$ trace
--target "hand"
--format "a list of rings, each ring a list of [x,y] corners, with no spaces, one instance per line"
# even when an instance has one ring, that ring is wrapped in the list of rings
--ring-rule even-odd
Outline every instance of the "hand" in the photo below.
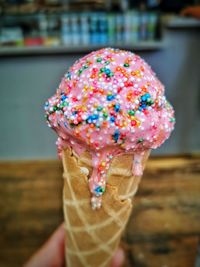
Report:
[[[198,6],[190,6],[186,8],[181,11],[181,15],[187,16],[189,15],[198,19],[200,19],[200,5],[196,5]]]
[[[65,265],[65,255],[64,248],[65,244],[64,240],[65,232],[64,228],[64,224],[62,224],[53,234],[47,241],[40,249],[40,250],[36,252],[24,266],[25,267],[64,267]],[[122,264],[124,260],[124,253],[122,249],[118,249],[113,258],[112,262],[111,267],[120,267]]]

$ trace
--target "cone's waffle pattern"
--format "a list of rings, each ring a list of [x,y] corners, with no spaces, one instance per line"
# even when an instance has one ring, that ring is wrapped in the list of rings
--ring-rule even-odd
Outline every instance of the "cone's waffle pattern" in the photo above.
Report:
[[[84,153],[79,157],[69,149],[63,150],[64,180],[64,186],[63,199],[67,246],[66,253],[67,267],[108,267],[113,255],[119,244],[122,232],[127,224],[132,208],[132,198],[137,190],[140,177],[133,177],[131,170],[133,156],[125,154],[114,158],[108,173],[108,180],[105,194],[103,195],[102,206],[100,210],[92,210],[90,202],[90,192],[88,186],[88,178],[92,171],[90,153]],[[143,167],[148,157],[148,151],[144,157]]]

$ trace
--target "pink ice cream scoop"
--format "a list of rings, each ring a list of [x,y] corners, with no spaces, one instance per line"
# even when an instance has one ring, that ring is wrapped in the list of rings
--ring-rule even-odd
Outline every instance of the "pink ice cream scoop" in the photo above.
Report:
[[[129,153],[133,154],[133,175],[142,175],[142,168],[141,164],[144,151],[157,148],[169,137],[175,123],[174,110],[164,96],[164,87],[150,67],[145,61],[135,54],[130,52],[111,48],[105,48],[91,53],[77,61],[75,63],[64,76],[55,95],[48,100],[45,105],[46,116],[48,125],[56,131],[58,135],[57,145],[59,153],[67,146],[71,146],[78,155],[84,150],[88,150],[92,157],[93,171],[89,181],[89,185],[92,196],[92,202],[93,208],[100,207],[101,203],[101,196],[104,192],[106,188],[106,174],[113,156],[123,153]]]

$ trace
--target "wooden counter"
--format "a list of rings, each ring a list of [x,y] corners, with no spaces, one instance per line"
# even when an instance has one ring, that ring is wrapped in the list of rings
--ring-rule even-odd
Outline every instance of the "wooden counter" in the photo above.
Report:
[[[123,245],[127,253],[127,257],[125,266],[144,267],[191,267],[195,266],[198,244],[200,233],[200,156],[181,156],[177,157],[150,158],[146,170],[136,197],[132,216],[125,232],[123,241]],[[61,196],[62,192],[62,167],[60,162],[56,161],[12,161],[12,162],[0,162],[0,226],[1,230],[0,241],[0,266],[10,267],[20,266],[48,237],[51,233],[63,220]]]

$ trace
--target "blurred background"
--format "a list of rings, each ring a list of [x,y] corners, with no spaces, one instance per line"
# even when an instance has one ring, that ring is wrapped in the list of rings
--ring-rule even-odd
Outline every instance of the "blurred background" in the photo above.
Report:
[[[20,267],[43,243],[63,220],[62,205],[62,190],[63,186],[61,161],[57,161],[56,134],[48,128],[45,120],[43,107],[46,100],[55,93],[62,77],[75,60],[94,50],[104,47],[116,47],[137,53],[148,62],[166,87],[166,96],[175,108],[176,122],[175,130],[170,138],[163,146],[152,153],[157,156],[150,158],[137,194],[134,200],[134,209],[124,235],[122,244],[126,252],[126,267],[200,267],[200,159],[199,155],[200,147],[200,0],[53,0],[0,0],[0,172],[0,267]]]
[[[28,159],[57,158],[55,145],[56,135],[48,129],[44,117],[43,105],[46,99],[54,93],[62,76],[76,59],[93,50],[108,46],[130,50],[142,56],[152,67],[166,87],[166,95],[175,108],[177,121],[176,128],[170,139],[159,149],[154,154],[175,154],[196,152],[200,151],[200,122],[199,118],[200,112],[200,21],[198,17],[198,5],[200,1],[196,0],[105,0],[24,0],[0,0],[0,100],[1,128],[0,159],[4,160],[17,159]],[[180,12],[190,6],[197,6],[197,13],[185,12],[185,17]]]

